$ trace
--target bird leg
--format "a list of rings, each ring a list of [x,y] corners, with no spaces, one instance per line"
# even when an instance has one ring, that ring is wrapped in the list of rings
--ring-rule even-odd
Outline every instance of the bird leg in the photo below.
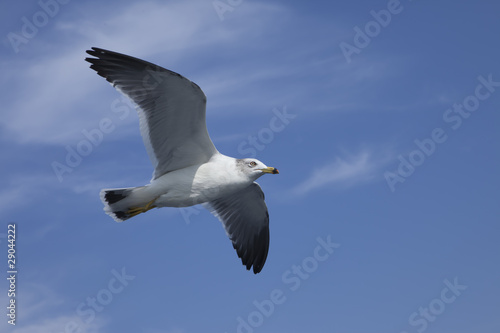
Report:
[[[156,207],[157,206],[153,205],[157,198],[155,198],[149,202],[143,207],[136,207],[128,209],[126,213],[128,215],[130,215],[130,217],[133,217],[141,213],[144,213]]]

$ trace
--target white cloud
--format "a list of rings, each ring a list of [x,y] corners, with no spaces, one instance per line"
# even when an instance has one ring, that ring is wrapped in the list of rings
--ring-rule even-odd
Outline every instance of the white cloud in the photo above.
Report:
[[[54,313],[56,309],[60,309],[65,304],[65,299],[45,285],[38,283],[27,282],[23,284],[22,292],[18,294],[16,300],[19,304],[19,308],[15,327],[7,323],[7,317],[0,322],[0,331],[4,332],[19,333],[46,332],[70,332],[91,333],[102,332],[101,328],[104,327],[105,321],[102,317],[96,317],[92,322],[88,323],[83,322],[81,318],[75,314],[64,314],[52,316],[48,313]],[[75,327],[72,329],[68,328]]]
[[[102,330],[105,325],[105,321],[97,319],[88,324],[84,323],[81,318],[75,315],[70,316],[61,316],[53,318],[48,318],[29,324],[17,324],[18,327],[8,331],[14,333],[22,333],[45,332],[68,332],[91,333],[105,332]]]
[[[166,64],[173,69],[188,55],[199,53],[218,45],[232,45],[244,42],[249,35],[256,33],[252,14],[238,24],[235,29],[228,29],[228,25],[220,21],[210,2],[202,1],[177,1],[171,2],[150,1],[128,4],[123,7],[101,6],[102,12],[96,14],[94,6],[78,7],[79,11],[93,13],[89,16],[79,15],[80,19],[65,22],[57,15],[54,19],[54,28],[50,31],[51,39],[30,43],[30,52],[38,53],[36,60],[25,53],[1,64],[3,75],[2,84],[8,98],[0,124],[4,139],[22,143],[33,142],[55,144],[67,144],[84,138],[81,131],[98,127],[99,121],[105,117],[110,117],[110,106],[113,101],[122,97],[117,94],[110,98],[113,89],[102,89],[105,81],[96,76],[84,59],[86,55],[84,51],[92,46],[102,47],[144,58],[162,65],[161,59],[167,58]],[[259,13],[259,31],[264,32],[266,27],[273,24],[271,17],[280,16],[281,7],[264,3],[247,3],[244,11]],[[135,115],[116,125],[137,127]],[[213,88],[207,87],[207,91],[225,89],[214,79]],[[252,81],[262,76],[258,73],[253,73]],[[226,88],[235,82],[226,82]],[[67,7],[67,12],[75,7]],[[147,19],[137,19],[138,15]],[[82,18],[92,16],[92,20]],[[128,132],[120,129],[121,134]]]
[[[9,211],[25,207],[36,198],[46,194],[48,189],[54,187],[50,185],[58,181],[56,177],[50,174],[46,175],[36,174],[38,175],[28,174],[18,174],[16,175],[12,175],[7,179],[5,179],[0,190],[0,212],[4,214]]]
[[[59,296],[55,292],[45,285],[35,282],[26,282],[23,286],[23,292],[19,295],[20,300],[23,304],[23,308],[22,310],[24,318],[33,318],[42,314],[49,308],[57,307],[63,304],[64,300]]]
[[[314,170],[308,178],[299,184],[293,189],[293,193],[297,195],[303,195],[315,190],[325,187],[349,187],[371,181],[380,176],[380,169],[390,161],[387,152],[376,154],[373,151],[363,150],[356,155],[345,158],[337,157],[334,161]]]

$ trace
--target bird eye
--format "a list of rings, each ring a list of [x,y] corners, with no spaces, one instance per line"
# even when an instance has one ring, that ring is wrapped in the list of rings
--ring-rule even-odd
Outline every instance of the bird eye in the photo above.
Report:
[[[258,164],[254,161],[251,161],[249,164],[250,167],[254,167]]]

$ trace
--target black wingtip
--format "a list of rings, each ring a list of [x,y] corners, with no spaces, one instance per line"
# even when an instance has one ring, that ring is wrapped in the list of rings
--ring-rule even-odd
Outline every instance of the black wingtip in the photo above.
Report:
[[[94,63],[99,60],[99,54],[97,53],[104,51],[104,50],[94,47],[92,47],[91,50],[86,50],[86,53],[91,56],[96,57],[97,58],[92,58],[86,57],[84,60],[92,64],[90,67],[92,68],[92,66],[96,64]]]
[[[95,47],[91,47],[91,49],[90,50],[86,50],[86,54],[87,53],[94,56],[98,53],[103,53],[108,52],[110,51],[101,48]]]
[[[267,259],[270,239],[269,229],[265,228],[255,237],[253,245],[247,247],[247,251],[251,252],[243,252],[241,248],[239,250],[233,242],[233,246],[237,251],[238,257],[241,258],[243,264],[246,268],[248,270],[252,269],[254,274],[257,274],[261,272],[264,266]]]
[[[260,273],[263,267],[259,267],[254,265],[253,268],[253,273],[256,274]]]
[[[101,52],[106,51],[104,50],[99,48],[93,47],[92,46],[90,50],[86,50],[86,53],[92,56],[97,57],[98,57],[98,53]],[[86,58],[85,60],[89,59],[90,58]]]

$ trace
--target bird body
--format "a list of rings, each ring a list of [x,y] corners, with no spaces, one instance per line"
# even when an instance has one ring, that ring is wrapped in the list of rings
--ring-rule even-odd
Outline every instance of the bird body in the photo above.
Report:
[[[186,207],[209,202],[222,197],[230,195],[247,187],[255,180],[263,174],[258,174],[251,178],[247,177],[240,168],[231,168],[233,164],[237,165],[240,160],[217,153],[206,163],[191,166],[169,172],[154,180],[148,185],[122,190],[133,190],[124,199],[112,204],[107,204],[107,213],[119,223],[125,219],[116,217],[115,211],[125,211],[129,208],[142,207],[151,202],[151,207]],[[117,189],[102,189],[101,198],[109,191],[117,191]]]

